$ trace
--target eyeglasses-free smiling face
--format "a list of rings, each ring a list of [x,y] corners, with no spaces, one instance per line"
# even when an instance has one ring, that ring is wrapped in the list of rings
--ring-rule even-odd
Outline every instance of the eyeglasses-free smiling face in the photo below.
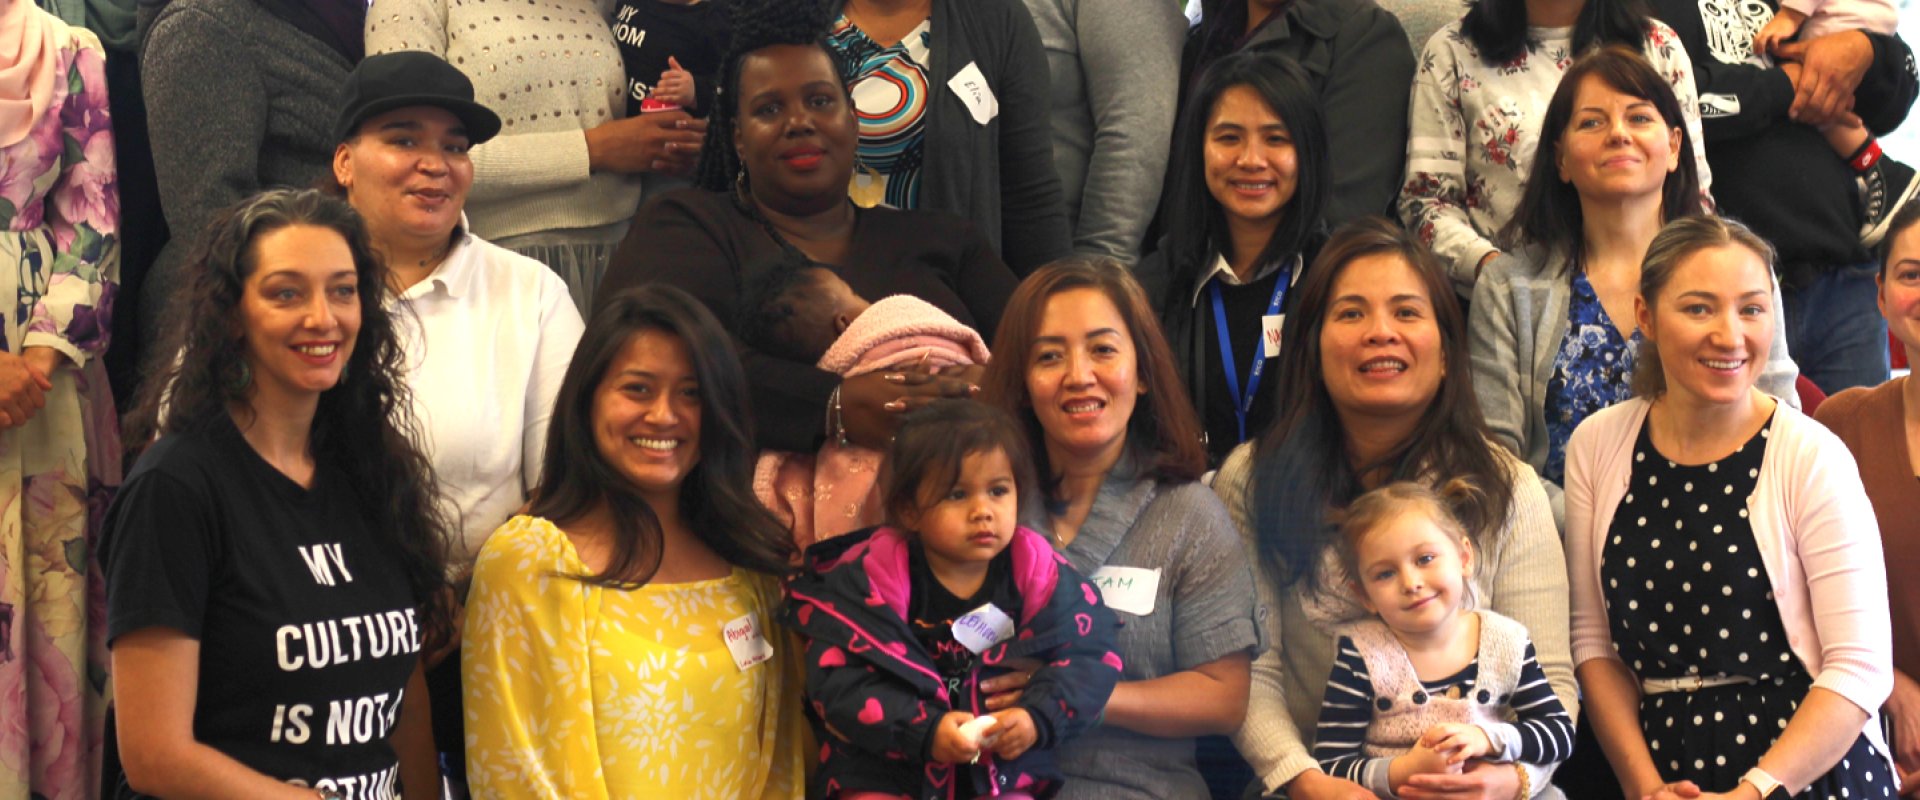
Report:
[[[1910,354],[1920,352],[1920,224],[1904,229],[1894,240],[1888,256],[1888,265],[1879,277],[1878,305],[1888,324],[1890,332],[1899,340]]]
[[[598,451],[607,464],[624,477],[646,501],[658,508],[674,506],[681,485],[699,461],[702,412],[700,384],[684,341],[669,332],[648,329],[632,335],[613,360],[595,391],[592,422]]]
[[[1402,257],[1390,253],[1358,257],[1344,266],[1334,284],[1320,336],[1322,376],[1335,409],[1348,425],[1363,418],[1402,421],[1420,416],[1434,400],[1445,372],[1444,355],[1432,300],[1422,279]]]
[[[1576,95],[1573,114],[1561,136],[1557,162],[1560,178],[1573,184],[1582,197],[1598,199],[1610,197],[1660,195],[1668,174],[1680,167],[1681,129],[1663,118],[1653,102],[1618,90],[1597,76],[1585,76]]]
[[[1115,459],[1122,448],[1138,396],[1146,391],[1138,376],[1138,360],[1132,334],[1117,307],[1104,292],[1093,288],[1074,288],[1049,296],[1028,360],[1026,378],[1029,400],[1044,433],[1050,462],[1056,469],[1071,463],[1101,462]]]
[[[1269,230],[1278,225],[1297,188],[1298,164],[1295,146],[1286,125],[1254,88],[1242,85],[1229,88],[1220,94],[1207,123],[1203,158],[1207,188],[1231,223],[1263,226]]]
[[[449,111],[433,106],[411,106],[390,111],[367,119],[352,138],[335,149],[334,176],[348,191],[348,198],[380,239],[397,237],[443,241],[457,225],[473,180],[473,166],[469,154],[469,140],[463,123]]]
[[[1775,322],[1771,278],[1765,263],[1752,251],[1740,245],[1726,245],[1698,250],[1680,262],[1649,308],[1646,298],[1636,298],[1636,313],[1642,334],[1655,345],[1670,396],[1691,402],[1714,405],[1746,401],[1769,356]]]
[[[814,45],[773,45],[753,52],[740,60],[738,112],[734,143],[755,199],[785,213],[799,213],[830,202],[845,202],[852,171],[857,128],[850,100],[829,56]]]
[[[252,245],[254,268],[244,281],[238,312],[246,348],[245,358],[251,372],[256,410],[282,403],[310,401],[337,384],[352,353],[361,322],[361,298],[355,263],[345,238],[330,228],[307,225],[290,225],[258,236]]]
[[[1459,618],[1470,575],[1471,551],[1465,543],[1444,530],[1423,513],[1408,511],[1389,519],[1363,538],[1356,549],[1356,574],[1352,577],[1360,586],[1363,605],[1403,638],[1439,633]]]

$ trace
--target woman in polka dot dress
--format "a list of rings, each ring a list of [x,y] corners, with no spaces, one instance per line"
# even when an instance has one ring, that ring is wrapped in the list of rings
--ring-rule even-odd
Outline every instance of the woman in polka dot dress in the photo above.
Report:
[[[1703,216],[1668,225],[1649,247],[1635,308],[1644,339],[1634,380],[1637,398],[1595,414],[1574,433],[1568,451],[1568,560],[1572,587],[1574,659],[1593,727],[1629,798],[1884,798],[1898,793],[1875,713],[1891,691],[1891,648],[1884,570],[1873,512],[1844,445],[1809,418],[1753,389],[1777,325],[1770,285],[1772,249],[1740,224]]]

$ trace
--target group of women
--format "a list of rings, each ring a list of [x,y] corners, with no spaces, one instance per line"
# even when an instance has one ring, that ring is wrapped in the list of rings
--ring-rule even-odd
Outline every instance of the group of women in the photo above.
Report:
[[[1891,797],[1920,783],[1920,597],[1889,598],[1885,564],[1912,558],[1909,474],[1920,473],[1920,393],[1909,380],[1832,398],[1819,426],[1798,411],[1769,245],[1711,212],[1686,61],[1645,17],[1571,22],[1610,4],[1529,3],[1524,37],[1471,14],[1447,41],[1511,45],[1551,96],[1513,151],[1442,168],[1409,150],[1433,194],[1427,216],[1490,168],[1525,172],[1506,211],[1402,229],[1382,219],[1402,165],[1360,167],[1355,124],[1405,124],[1356,85],[1350,42],[1400,38],[1390,15],[1337,2],[1222,3],[1192,41],[1157,251],[1138,266],[1066,254],[1051,173],[1031,163],[1040,84],[997,71],[1023,62],[985,43],[1033,42],[1009,3],[845,2],[836,21],[808,3],[774,3],[736,24],[708,118],[614,112],[596,19],[559,0],[514,12],[541,17],[539,63],[475,75],[491,41],[452,4],[379,2],[368,25],[391,45],[340,74],[324,188],[207,199],[245,180],[206,175],[205,235],[181,264],[162,372],[143,386],[124,439],[140,458],[101,523],[98,549],[117,728],[116,796],[377,797],[449,790],[487,797],[801,797],[808,766],[795,647],[772,623],[795,545],[749,485],[757,450],[814,451],[826,440],[883,448],[908,412],[951,397],[997,405],[1025,430],[1048,495],[1027,520],[1081,573],[1135,569],[1157,578],[1120,616],[1123,672],[1097,728],[1059,750],[1065,797],[1205,797],[1214,772],[1195,749],[1200,736],[1230,736],[1261,790],[1299,798],[1367,796],[1315,766],[1309,742],[1335,647],[1329,627],[1363,613],[1334,546],[1333,512],[1384,483],[1466,478],[1483,491],[1459,511],[1476,553],[1474,601],[1525,626],[1547,679],[1628,796]],[[748,288],[794,257],[831,266],[860,296],[915,295],[989,336],[994,357],[983,367],[887,370],[850,378],[740,345],[728,332]],[[4,435],[79,462],[27,461],[26,489],[44,472],[74,484],[119,443],[85,426],[93,309],[107,307],[112,274],[35,248],[110,249],[111,224],[56,196],[46,222],[13,227],[53,275],[23,307]],[[851,196],[876,163],[846,25],[866,54],[940,78],[972,66],[1007,105],[984,123],[956,95],[928,108],[922,140],[976,154],[994,170],[906,158],[881,178],[897,208],[859,206]],[[1920,206],[1894,219],[1883,256],[1881,309],[1909,352],[1920,352]],[[51,797],[85,790],[89,727],[33,707],[30,783]],[[1551,769],[1474,760],[1457,773],[1414,777],[1409,799],[1557,794]],[[43,665],[40,640],[83,630],[40,615],[0,651],[35,653],[37,674],[83,679],[84,633],[64,673]],[[694,173],[697,186],[656,197],[633,216],[585,217],[638,202],[637,174]],[[163,10],[155,41],[192,29],[198,0]],[[90,98],[84,45],[69,63],[68,104]],[[1458,97],[1431,104],[1471,115],[1535,116]],[[25,527],[117,474],[21,512]],[[1028,677],[1017,670],[982,686],[1007,705]],[[962,39],[1000,23],[1012,38]],[[1386,58],[1368,82],[1405,66]]]

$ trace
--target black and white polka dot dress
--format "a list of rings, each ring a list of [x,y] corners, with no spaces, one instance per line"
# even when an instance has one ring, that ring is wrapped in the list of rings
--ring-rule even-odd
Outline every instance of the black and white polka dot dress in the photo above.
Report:
[[[1602,552],[1601,579],[1615,650],[1640,678],[1678,678],[1690,676],[1745,676],[1757,682],[1643,696],[1640,711],[1642,727],[1663,781],[1693,780],[1707,791],[1731,791],[1779,736],[1813,682],[1791,650],[1745,507],[1756,485],[1772,421],[1736,452],[1717,462],[1699,466],[1677,465],[1655,451],[1644,424],[1637,439],[1629,489],[1614,517]],[[1839,764],[1797,796],[1856,800],[1892,797],[1892,782],[1886,762],[1861,734]]]

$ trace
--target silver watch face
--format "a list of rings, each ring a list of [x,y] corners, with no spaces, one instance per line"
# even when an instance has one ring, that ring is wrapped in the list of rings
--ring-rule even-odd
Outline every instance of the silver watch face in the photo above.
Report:
[[[342,790],[335,788],[328,788],[326,789],[318,789],[321,800],[346,800],[346,795]]]

